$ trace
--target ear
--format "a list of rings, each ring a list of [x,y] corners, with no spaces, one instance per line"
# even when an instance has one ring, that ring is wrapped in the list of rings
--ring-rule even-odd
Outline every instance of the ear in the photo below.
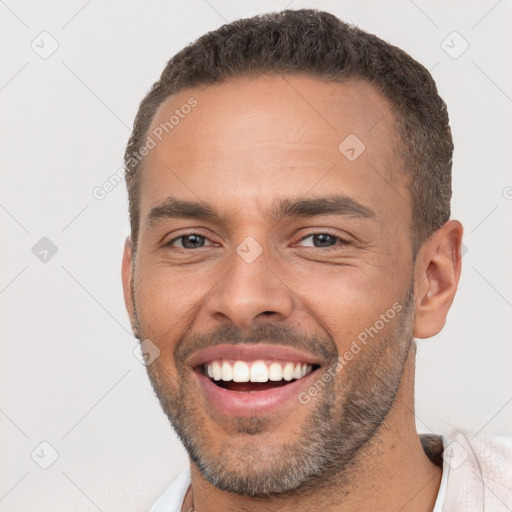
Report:
[[[137,337],[135,317],[135,309],[131,292],[133,276],[132,267],[132,259],[133,255],[132,248],[132,242],[130,237],[127,237],[125,241],[122,262],[122,281],[124,298],[125,304],[135,336]]]
[[[461,271],[461,248],[463,229],[461,223],[455,220],[450,220],[441,228],[434,233],[421,247],[417,254],[414,271],[415,277],[415,311],[414,338],[429,338],[439,333],[444,326],[449,309],[453,301],[457,288]]]

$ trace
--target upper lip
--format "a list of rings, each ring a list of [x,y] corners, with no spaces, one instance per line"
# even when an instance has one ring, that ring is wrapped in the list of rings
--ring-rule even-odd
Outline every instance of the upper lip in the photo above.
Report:
[[[238,344],[236,345],[222,344],[207,348],[196,352],[189,358],[187,362],[190,367],[195,367],[213,360],[227,360],[225,359],[250,361],[263,360],[279,360],[291,362],[298,362],[310,364],[321,364],[321,359],[317,356],[311,353],[298,350],[291,347],[259,343],[257,344]]]

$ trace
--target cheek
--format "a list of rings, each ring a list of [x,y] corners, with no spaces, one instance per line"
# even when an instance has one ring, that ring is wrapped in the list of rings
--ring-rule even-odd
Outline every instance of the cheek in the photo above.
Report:
[[[218,276],[219,272],[207,273],[203,271],[191,272],[178,271],[157,263],[152,263],[139,272],[136,277],[135,298],[138,319],[142,335],[157,346],[166,363],[167,367],[174,369],[174,350],[180,338],[184,336],[193,324],[206,294],[215,284],[214,276]]]
[[[138,307],[143,315],[145,321],[156,326],[174,324],[180,319],[188,316],[197,306],[209,288],[207,276],[204,271],[190,272],[185,272],[178,270],[174,270],[168,266],[155,263],[147,266],[145,271],[141,272],[137,281],[136,290],[136,299]]]
[[[397,274],[390,268],[364,266],[342,266],[335,268],[317,266],[308,268],[280,268],[281,278],[295,298],[296,308],[300,310],[300,315],[320,325],[334,341],[340,354],[348,350],[354,340],[365,339],[365,333],[378,331],[384,334],[394,325],[398,312],[402,310],[408,280],[404,278],[404,272]]]

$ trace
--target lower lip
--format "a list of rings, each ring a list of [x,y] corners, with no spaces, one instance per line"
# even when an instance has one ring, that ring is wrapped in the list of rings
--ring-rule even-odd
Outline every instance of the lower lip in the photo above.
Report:
[[[208,400],[216,409],[229,416],[248,417],[258,414],[269,414],[282,410],[285,405],[294,400],[300,403],[298,399],[299,394],[306,388],[313,375],[319,370],[317,369],[306,376],[283,386],[256,392],[241,392],[229,390],[216,385],[207,377],[198,371],[192,371]]]

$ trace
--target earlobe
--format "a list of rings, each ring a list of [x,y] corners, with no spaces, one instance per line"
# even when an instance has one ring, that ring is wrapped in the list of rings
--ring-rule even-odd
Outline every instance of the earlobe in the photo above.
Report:
[[[460,222],[451,219],[441,228],[434,233],[423,245],[418,252],[415,265],[415,313],[414,338],[428,338],[440,332],[445,323],[447,315],[456,293],[461,271],[461,248],[463,228]]]

